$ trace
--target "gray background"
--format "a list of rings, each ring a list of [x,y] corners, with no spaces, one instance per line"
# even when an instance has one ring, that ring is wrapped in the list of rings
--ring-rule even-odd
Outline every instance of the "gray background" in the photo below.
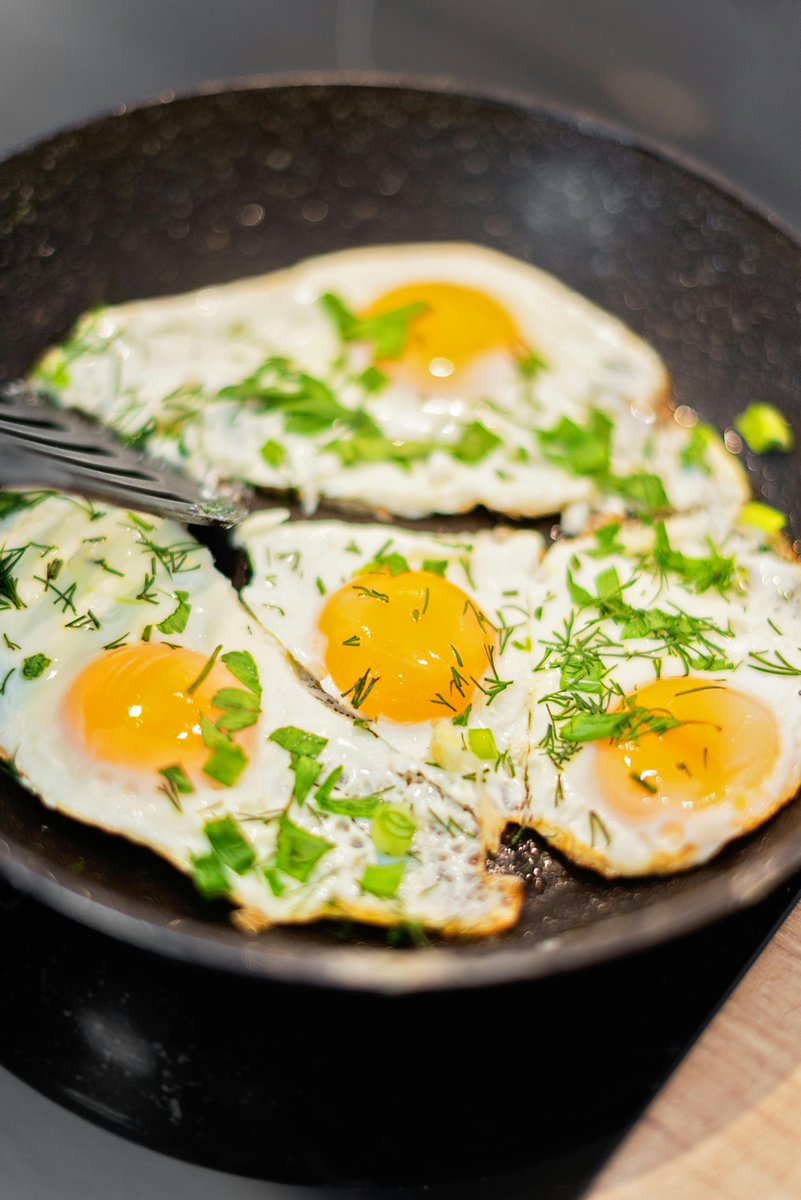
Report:
[[[782,220],[801,232],[801,102],[801,4],[794,0],[0,0],[0,153],[64,125],[127,102],[206,81],[266,72],[353,69],[411,72],[464,81],[469,87],[521,89],[560,107],[579,107],[666,145],[727,176]],[[12,1200],[174,1200],[302,1200],[321,1193],[238,1180],[174,1162],[124,1142],[63,1111],[0,1070],[0,1194]]]
[[[405,71],[461,79],[472,85],[524,89],[558,105],[583,107],[675,148],[724,173],[801,230],[799,59],[801,55],[801,4],[796,0],[0,0],[0,150],[125,101],[195,85],[201,81],[264,72],[341,68]]]

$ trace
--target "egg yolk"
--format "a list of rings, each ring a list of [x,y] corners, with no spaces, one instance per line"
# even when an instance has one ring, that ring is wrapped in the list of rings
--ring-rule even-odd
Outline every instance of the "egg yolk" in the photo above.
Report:
[[[744,809],[749,797],[772,772],[779,753],[779,734],[774,714],[757,699],[719,682],[698,678],[686,677],[659,680],[633,692],[627,702],[674,718],[681,723],[663,733],[645,732],[636,738],[599,744],[597,749],[600,783],[607,806],[626,818],[649,818],[664,810],[689,810],[708,807],[726,801]]]
[[[376,317],[394,309],[417,303],[428,305],[427,310],[410,320],[405,348],[399,358],[382,362],[382,369],[407,377],[422,387],[447,387],[449,383],[457,383],[479,357],[495,351],[523,352],[523,340],[514,320],[502,305],[481,291],[462,285],[438,282],[421,282],[400,287],[382,295],[361,314],[364,318]]]
[[[495,629],[466,593],[451,582],[434,572],[415,570],[393,575],[382,571],[363,574],[343,586],[326,600],[318,625],[326,640],[325,661],[330,675],[344,696],[366,717],[384,717],[399,723],[414,723],[450,717],[464,711],[472,701],[479,683],[490,669],[496,643]]]
[[[222,688],[238,686],[237,681],[223,664],[216,662],[202,680],[194,686],[210,660],[206,654],[180,647],[174,649],[164,644],[138,643],[109,651],[86,666],[72,683],[65,700],[67,718],[93,758],[129,767],[156,770],[179,763],[186,769],[201,768],[210,753],[203,742],[200,724],[201,713],[215,720],[222,713],[213,706],[213,698]]]

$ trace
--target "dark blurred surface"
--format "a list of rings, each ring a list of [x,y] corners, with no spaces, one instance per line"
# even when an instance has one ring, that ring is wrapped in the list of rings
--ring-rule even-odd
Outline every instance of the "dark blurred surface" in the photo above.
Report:
[[[694,157],[731,178],[785,220],[801,230],[801,184],[798,177],[801,107],[798,101],[798,61],[801,50],[801,5],[794,0],[675,0],[660,4],[638,0],[391,0],[127,0],[4,0],[0,6],[0,150],[121,103],[210,80],[266,72],[341,68],[412,72],[458,79],[471,86],[522,89],[560,106],[582,107]]]

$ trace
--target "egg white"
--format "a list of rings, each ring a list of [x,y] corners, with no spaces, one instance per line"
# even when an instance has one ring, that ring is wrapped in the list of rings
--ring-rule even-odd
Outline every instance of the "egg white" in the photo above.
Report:
[[[176,525],[111,509],[103,511],[63,496],[52,496],[0,518],[0,558],[22,549],[14,558],[15,600],[3,607],[3,639],[0,645],[0,754],[47,806],[149,847],[189,874],[193,859],[211,850],[203,827],[213,818],[233,816],[254,850],[257,865],[242,876],[224,867],[231,899],[240,908],[239,921],[250,930],[269,924],[345,915],[382,924],[412,921],[453,933],[486,933],[513,923],[521,902],[519,880],[486,876],[483,834],[474,811],[410,769],[393,748],[310,691],[278,645],[242,607],[227,581],[215,571],[208,552]],[[111,643],[139,642],[146,625],[152,640],[179,644],[210,656],[215,649],[249,651],[256,663],[263,691],[262,708],[248,765],[233,787],[220,787],[200,772],[191,773],[195,791],[171,801],[158,774],[97,761],[76,735],[65,711],[65,697],[75,677]],[[321,783],[336,767],[343,771],[335,794],[354,797],[380,794],[382,800],[405,804],[417,825],[402,882],[395,895],[384,899],[361,890],[365,868],[383,861],[371,835],[371,820],[322,812],[311,794],[302,804],[292,797],[295,781],[289,752],[269,736],[288,725],[327,739],[319,755]],[[276,895],[263,870],[275,864],[282,812],[299,828],[331,844],[306,881],[278,872],[280,895]],[[179,589],[192,609],[183,633],[160,634],[156,626],[174,610]],[[38,676],[26,678],[24,662],[37,654],[50,660]],[[147,573],[153,573],[149,603],[140,597]],[[154,547],[173,547],[176,557],[162,559]],[[88,614],[93,616],[86,624],[68,624]],[[58,594],[71,598],[66,612]]]
[[[759,825],[794,796],[801,782],[801,701],[798,675],[763,672],[763,663],[782,665],[777,655],[801,670],[801,568],[781,543],[769,543],[762,534],[742,526],[730,528],[714,514],[708,519],[675,518],[666,524],[673,548],[698,558],[709,554],[710,538],[723,554],[734,556],[740,573],[740,584],[724,595],[712,590],[697,594],[672,575],[661,579],[642,567],[636,556],[653,546],[654,529],[643,525],[624,526],[619,535],[624,551],[597,558],[598,543],[590,535],[554,545],[541,564],[547,599],[531,637],[540,654],[573,617],[576,632],[598,615],[593,609],[579,613],[569,594],[568,571],[577,584],[594,593],[597,573],[613,566],[624,584],[626,601],[635,608],[658,608],[706,618],[732,635],[717,638],[733,668],[690,672],[689,680],[730,686],[760,702],[772,712],[780,738],[779,757],[760,786],[746,798],[694,809],[690,803],[652,811],[651,817],[630,821],[605,801],[596,774],[598,743],[584,743],[561,769],[550,760],[544,741],[550,724],[547,697],[560,690],[560,672],[545,665],[534,672],[537,701],[532,709],[531,747],[527,773],[527,798],[524,808],[505,817],[535,829],[572,860],[613,877],[675,872],[708,860],[727,843]],[[614,668],[610,677],[627,694],[657,678],[683,676],[686,668],[680,659],[660,651],[656,639],[620,640],[620,627],[608,617],[597,627],[611,637]],[[636,651],[652,652],[652,660],[636,657]]]
[[[738,464],[720,447],[710,453],[710,473],[689,469],[680,458],[689,436],[667,413],[667,372],[657,353],[621,323],[537,268],[480,246],[455,242],[352,249],[308,260],[290,269],[182,295],[105,308],[86,315],[66,343],[46,354],[31,378],[63,404],[87,410],[126,434],[145,434],[149,449],[207,482],[238,477],[267,488],[296,488],[310,510],[321,497],[416,518],[432,512],[458,513],[481,505],[517,516],[551,513],[572,505],[621,507],[590,479],[575,475],[544,457],[536,430],[551,429],[563,416],[582,423],[593,406],[613,419],[612,469],[623,474],[659,468],[672,505],[678,510],[742,502],[744,483]],[[376,394],[367,394],[356,378],[370,363],[370,349],[360,342],[342,344],[319,299],[330,290],[357,312],[383,294],[406,283],[430,280],[468,285],[499,301],[513,317],[525,342],[546,360],[542,370],[526,384],[510,352],[488,352],[465,376],[463,387],[436,392],[392,379]],[[223,388],[240,384],[270,356],[286,357],[301,370],[328,383],[346,409],[364,408],[391,441],[433,442],[439,446],[426,460],[401,464],[385,459],[346,465],[327,446],[345,433],[337,425],[309,436],[286,431],[283,416],[246,401],[216,398]],[[457,460],[447,449],[473,421],[485,426],[502,443],[474,463]],[[260,453],[267,442],[279,446],[283,461]]]
[[[247,552],[253,572],[241,596],[248,607],[294,658],[341,705],[350,705],[329,674],[325,661],[325,639],[319,628],[319,617],[328,597],[383,552],[403,555],[412,570],[421,568],[426,558],[445,562],[444,577],[462,589],[499,631],[496,672],[509,685],[492,698],[477,690],[470,706],[469,729],[491,729],[500,761],[481,761],[468,749],[468,726],[455,726],[447,712],[438,720],[404,724],[380,716],[371,722],[377,734],[419,772],[488,817],[498,808],[517,807],[522,803],[531,701],[529,655],[525,645],[530,630],[532,586],[543,551],[543,539],[537,532],[506,529],[449,535],[407,530],[396,526],[330,521],[290,521],[285,510],[265,510],[253,514],[236,530],[235,539]],[[494,837],[488,820],[487,837]]]

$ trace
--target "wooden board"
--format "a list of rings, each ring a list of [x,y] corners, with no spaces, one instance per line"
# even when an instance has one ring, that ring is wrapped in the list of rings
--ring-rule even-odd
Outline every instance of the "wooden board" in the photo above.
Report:
[[[801,904],[792,914],[588,1192],[586,1200],[796,1200],[801,1196]]]

